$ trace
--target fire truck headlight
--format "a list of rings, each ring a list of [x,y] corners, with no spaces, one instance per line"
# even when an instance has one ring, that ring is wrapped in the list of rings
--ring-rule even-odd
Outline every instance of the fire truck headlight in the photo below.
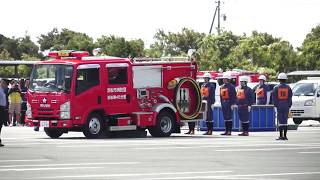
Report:
[[[60,119],[70,119],[71,115],[70,117],[70,101],[66,102],[60,106]]]
[[[31,119],[32,117],[31,105],[28,103],[27,102],[27,106],[26,115],[28,119]]]

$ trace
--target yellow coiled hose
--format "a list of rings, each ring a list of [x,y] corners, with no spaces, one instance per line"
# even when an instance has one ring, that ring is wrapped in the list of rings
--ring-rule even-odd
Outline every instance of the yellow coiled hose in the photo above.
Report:
[[[175,88],[174,101],[174,105],[176,108],[178,112],[182,119],[189,120],[197,118],[200,112],[202,104],[202,101],[200,88],[198,84],[194,79],[187,77],[181,79],[180,80]],[[180,90],[183,84],[187,82],[190,82],[194,89],[196,93],[197,103],[196,108],[192,114],[190,115],[185,114],[181,109],[177,100],[178,93]]]

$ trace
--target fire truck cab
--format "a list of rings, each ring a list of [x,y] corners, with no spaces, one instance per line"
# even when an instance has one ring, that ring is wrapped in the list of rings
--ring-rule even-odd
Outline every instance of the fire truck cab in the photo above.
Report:
[[[195,80],[197,72],[197,65],[195,61],[181,61],[173,60],[169,61],[145,59],[134,60],[125,58],[102,56],[98,57],[90,56],[88,52],[76,51],[53,51],[48,54],[55,59],[40,62],[34,66],[30,80],[30,87],[28,92],[27,115],[27,123],[31,126],[38,126],[43,127],[46,134],[52,138],[57,138],[69,131],[82,131],[87,138],[97,138],[103,136],[106,132],[111,133],[117,131],[145,131],[147,128],[152,136],[161,137],[166,137],[180,132],[180,121],[197,120],[201,109],[201,96],[199,87]]]

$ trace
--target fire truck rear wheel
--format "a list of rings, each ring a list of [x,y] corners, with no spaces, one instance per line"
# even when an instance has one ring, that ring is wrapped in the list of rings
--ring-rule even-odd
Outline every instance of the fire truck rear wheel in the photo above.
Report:
[[[88,116],[87,121],[83,129],[83,131],[84,135],[88,138],[98,138],[103,136],[104,134],[104,128],[102,119],[100,115],[95,113],[93,113]]]
[[[44,128],[45,133],[51,138],[56,139],[54,138],[59,138],[63,133],[61,130],[57,129],[48,128]]]
[[[172,114],[168,111],[163,111],[158,114],[157,119],[156,126],[152,127],[149,128],[149,131],[152,136],[157,137],[169,137],[173,131],[174,129],[174,118]]]

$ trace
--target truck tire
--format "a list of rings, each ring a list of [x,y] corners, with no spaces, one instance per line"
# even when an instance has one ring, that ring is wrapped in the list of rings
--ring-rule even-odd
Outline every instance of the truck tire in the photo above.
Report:
[[[104,127],[102,119],[100,115],[95,113],[93,113],[88,116],[87,121],[84,126],[83,129],[83,134],[88,138],[99,138],[103,136],[104,134]]]
[[[302,123],[303,119],[293,118],[293,122],[297,125],[300,125]]]
[[[172,113],[171,113],[167,111],[163,111],[158,114],[157,119],[156,126],[150,127],[149,126],[149,131],[152,136],[155,137],[169,137],[171,134],[173,132],[175,123],[174,122],[175,118],[173,117]]]
[[[45,133],[51,138],[55,139],[60,137],[63,133],[62,131],[58,129],[48,128],[44,128]]]

